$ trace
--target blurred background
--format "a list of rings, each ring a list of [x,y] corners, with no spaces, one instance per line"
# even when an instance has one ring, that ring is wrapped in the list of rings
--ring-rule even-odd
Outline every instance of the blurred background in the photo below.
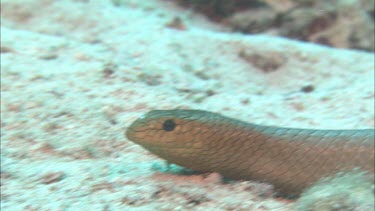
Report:
[[[8,210],[262,210],[291,210],[297,204],[301,205],[299,210],[371,210],[374,206],[373,193],[364,182],[365,190],[353,191],[346,182],[340,190],[329,186],[318,188],[299,201],[277,198],[271,185],[253,181],[233,181],[226,183],[218,173],[186,175],[179,168],[166,166],[162,160],[126,139],[124,132],[133,121],[150,110],[183,108],[207,110],[252,123],[290,127],[326,129],[353,129],[374,128],[374,0],[230,0],[1,0],[1,210]]]

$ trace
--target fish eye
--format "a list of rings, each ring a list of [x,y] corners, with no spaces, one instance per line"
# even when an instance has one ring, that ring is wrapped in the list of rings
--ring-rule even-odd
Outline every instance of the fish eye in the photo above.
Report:
[[[164,121],[163,125],[163,129],[166,131],[173,131],[175,129],[176,125],[176,124],[173,120],[169,119],[165,121]]]

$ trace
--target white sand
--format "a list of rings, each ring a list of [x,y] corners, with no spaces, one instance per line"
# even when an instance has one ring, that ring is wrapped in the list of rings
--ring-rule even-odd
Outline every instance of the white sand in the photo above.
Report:
[[[151,167],[164,162],[123,137],[127,126],[140,115],[152,109],[190,108],[210,110],[251,122],[292,127],[319,128],[374,128],[374,54],[347,50],[340,50],[263,35],[249,35],[233,34],[198,15],[177,7],[166,1],[149,0],[145,1],[126,0],[121,7],[114,7],[109,1],[47,0],[3,0],[1,4],[1,174],[1,210],[237,210],[287,210],[292,204],[284,200],[257,196],[257,185],[249,182],[238,182],[230,185],[221,183],[215,175],[205,176],[186,176],[163,173]],[[261,54],[267,62],[282,57],[280,65],[274,72],[266,73],[238,54]],[[166,27],[176,15],[180,17],[186,27],[186,31]],[[299,92],[304,85],[312,85],[316,88],[310,93]]]

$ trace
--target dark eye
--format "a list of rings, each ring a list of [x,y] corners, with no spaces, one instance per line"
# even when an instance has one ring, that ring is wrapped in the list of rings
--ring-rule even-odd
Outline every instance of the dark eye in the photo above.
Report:
[[[163,129],[166,131],[173,131],[176,126],[176,123],[172,120],[166,120],[163,124]]]

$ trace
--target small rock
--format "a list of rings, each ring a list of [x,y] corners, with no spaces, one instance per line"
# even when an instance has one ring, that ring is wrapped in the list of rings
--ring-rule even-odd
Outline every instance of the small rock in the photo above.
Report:
[[[44,176],[41,178],[41,182],[44,184],[49,184],[61,181],[65,177],[65,173],[63,172],[55,172],[53,173],[49,173]]]

